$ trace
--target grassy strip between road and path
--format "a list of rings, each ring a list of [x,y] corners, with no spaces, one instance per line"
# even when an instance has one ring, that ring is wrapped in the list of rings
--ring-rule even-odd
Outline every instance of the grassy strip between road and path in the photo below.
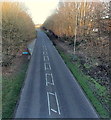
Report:
[[[108,112],[107,111],[102,105],[95,95],[93,93],[93,91],[92,91],[87,83],[88,83],[88,81],[92,80],[92,78],[86,75],[80,70],[79,66],[80,66],[79,62],[78,62],[74,64],[71,59],[71,57],[59,49],[57,48],[58,51],[63,59],[65,63],[68,67],[78,82],[82,88],[88,98],[91,102],[94,107],[101,118],[108,118],[109,116]]]
[[[11,77],[3,76],[2,83],[3,88],[2,97],[2,102],[3,100],[2,105],[2,110],[3,108],[2,113],[2,118],[11,118],[13,117],[13,113],[17,102],[19,98],[20,92],[21,89],[25,78],[27,67],[28,69],[28,62],[24,63],[20,69],[20,71],[15,74],[10,76]]]

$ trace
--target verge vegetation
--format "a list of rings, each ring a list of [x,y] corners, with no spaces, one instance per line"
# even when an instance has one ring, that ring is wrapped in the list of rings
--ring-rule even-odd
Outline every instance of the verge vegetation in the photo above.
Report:
[[[3,58],[1,62],[0,63],[2,63],[2,118],[12,118],[15,107],[19,98],[21,89],[25,78],[26,72],[28,65],[28,60],[27,55],[22,55],[22,51],[23,52],[27,51],[27,44],[29,43],[36,37],[35,26],[29,14],[28,14],[26,9],[23,3],[13,2],[1,2],[2,6],[2,58]]]
[[[108,112],[100,102],[98,99],[98,97],[102,97],[106,97],[106,96],[107,93],[108,96],[108,92],[107,92],[106,88],[102,86],[98,83],[97,84],[96,80],[87,75],[84,74],[80,69],[80,62],[78,62],[74,63],[72,59],[71,61],[71,56],[70,56],[63,52],[59,49],[58,50],[64,61],[74,76],[77,80],[80,85],[90,101],[91,101],[92,104],[100,116],[100,117],[104,118],[108,118],[109,117],[109,113]],[[98,95],[99,96],[95,96],[94,93],[95,91]],[[108,100],[108,97],[107,95],[107,97],[107,98],[104,99],[107,100]],[[93,89],[91,89],[91,86],[93,86]],[[104,92],[104,96],[103,95]]]
[[[24,80],[25,78],[28,65],[28,62],[26,56],[25,58],[21,58],[22,60],[20,65],[19,66],[16,64],[14,65],[18,68],[14,69],[17,71],[15,73],[14,71],[10,74],[9,72],[6,74],[7,73],[3,74],[3,79],[2,77],[3,82],[2,87],[3,92],[2,93],[2,118],[12,118],[13,116],[13,115],[15,108],[16,105],[20,95],[21,88],[23,85]],[[18,60],[16,62],[20,61],[19,60],[19,57]],[[13,67],[9,68],[12,69],[13,69]]]

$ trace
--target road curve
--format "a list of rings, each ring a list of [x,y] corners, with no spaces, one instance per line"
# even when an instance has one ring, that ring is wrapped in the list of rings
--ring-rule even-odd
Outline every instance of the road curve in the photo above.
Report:
[[[64,62],[55,48],[50,40],[45,33],[40,30],[38,30],[37,38],[32,56],[27,73],[27,75],[25,81],[24,86],[21,93],[19,103],[15,113],[15,118],[98,118],[98,116],[96,112],[88,100],[80,87],[76,81],[72,74],[64,63]]]

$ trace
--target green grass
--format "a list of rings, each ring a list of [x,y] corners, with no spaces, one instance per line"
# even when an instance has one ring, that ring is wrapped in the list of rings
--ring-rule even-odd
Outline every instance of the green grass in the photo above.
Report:
[[[91,102],[94,107],[99,115],[100,115],[101,118],[108,118],[109,116],[108,112],[107,111],[102,105],[100,102],[93,93],[93,92],[89,86],[88,83],[88,81],[92,81],[92,78],[91,77],[86,75],[80,70],[79,66],[80,66],[79,62],[75,63],[76,64],[72,63],[70,56],[66,54],[59,49],[58,50],[61,56],[64,60],[64,61],[72,73],[75,77],[85,93],[88,98]],[[99,91],[99,92],[103,91],[101,92],[105,91],[105,88],[101,86],[96,81],[95,84]]]
[[[17,101],[19,98],[21,88],[23,84],[23,82],[25,78],[26,71],[28,66],[28,63],[27,63],[23,65],[19,73],[16,74],[10,77],[3,76],[2,84],[3,88],[2,97],[3,102],[2,103],[2,118],[12,118],[13,114]]]

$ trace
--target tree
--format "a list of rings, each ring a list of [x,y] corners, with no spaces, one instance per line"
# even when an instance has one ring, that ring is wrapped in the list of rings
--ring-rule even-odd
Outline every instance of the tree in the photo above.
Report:
[[[35,37],[35,30],[34,23],[33,23],[31,18],[27,13],[24,8],[23,5],[17,2],[3,2],[2,5],[2,38],[3,54],[3,65],[7,65],[12,62],[12,60],[15,56],[16,58],[17,52],[21,49],[22,49],[23,46],[26,46],[27,42]]]

